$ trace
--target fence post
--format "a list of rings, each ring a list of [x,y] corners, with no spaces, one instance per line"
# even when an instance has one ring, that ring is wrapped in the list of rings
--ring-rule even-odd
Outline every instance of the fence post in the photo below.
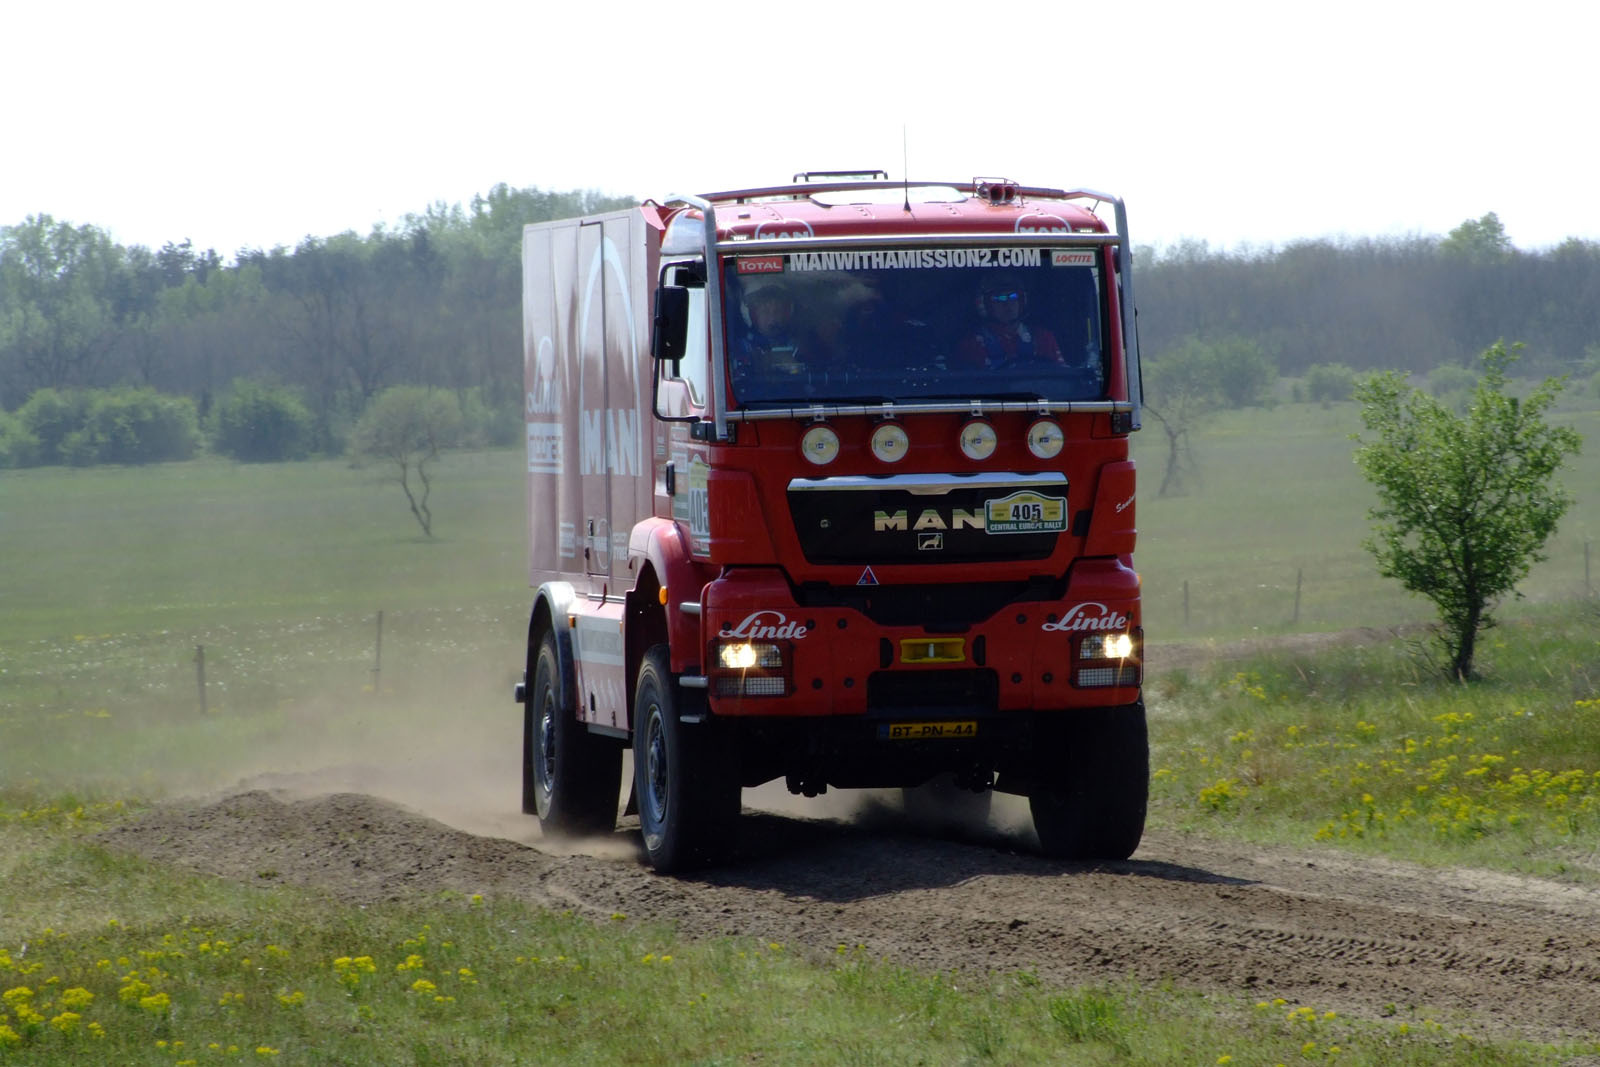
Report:
[[[1300,615],[1301,597],[1303,578],[1303,569],[1297,569],[1297,577],[1294,604],[1293,623],[1297,625],[1300,620]]]
[[[195,645],[196,654],[195,661],[197,669],[197,684],[200,712],[203,715],[207,714],[207,699],[205,675],[204,650],[203,645]]]
[[[376,626],[376,639],[375,664],[372,670],[373,676],[373,690],[375,694],[381,692],[381,667],[383,624],[383,611],[381,610],[377,613]]]

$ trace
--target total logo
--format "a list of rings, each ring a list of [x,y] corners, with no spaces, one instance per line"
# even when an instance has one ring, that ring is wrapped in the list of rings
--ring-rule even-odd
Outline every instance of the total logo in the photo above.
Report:
[[[1123,630],[1129,625],[1129,619],[1126,614],[1112,609],[1099,602],[1087,602],[1071,606],[1058,621],[1043,623],[1042,630],[1052,632],[1093,632]]]
[[[806,626],[798,620],[789,620],[782,612],[764,609],[752,613],[730,630],[724,630],[721,636],[728,638],[740,638],[752,640],[802,640],[809,634]]]

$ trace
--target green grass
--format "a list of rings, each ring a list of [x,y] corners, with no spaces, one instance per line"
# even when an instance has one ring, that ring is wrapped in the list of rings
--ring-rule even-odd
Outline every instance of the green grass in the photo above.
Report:
[[[1147,691],[1153,743],[1152,818],[1163,825],[1261,841],[1308,846],[1320,841],[1434,864],[1462,864],[1600,881],[1600,604],[1545,606],[1489,632],[1482,654],[1487,680],[1467,687],[1448,681],[1407,642],[1390,640],[1305,654],[1280,652],[1160,678]]]
[[[467,748],[502,747],[515,716],[508,689],[520,670],[527,605],[520,453],[452,455],[437,472],[435,540],[421,537],[396,487],[337,462],[245,467],[212,460],[142,469],[0,472],[0,994],[23,988],[3,1004],[0,1063],[394,1063],[524,1062],[559,1047],[562,1062],[813,1063],[1284,1063],[1333,1057],[1344,1063],[1543,1063],[1587,1051],[1477,1042],[1420,1017],[1363,1022],[1327,1017],[1317,1005],[1248,1003],[1129,985],[1054,990],[1025,974],[927,975],[864,958],[853,946],[822,961],[756,942],[679,943],[670,932],[622,920],[599,927],[503,901],[443,898],[356,909],[298,889],[239,887],[103,851],[85,834],[147,802],[323,753],[399,751],[447,731]],[[1597,840],[1599,623],[1581,604],[1584,542],[1600,531],[1600,501],[1581,495],[1541,564],[1481,651],[1487,680],[1466,690],[1438,679],[1399,640],[1171,671],[1150,680],[1155,780],[1152,826],[1591,879]],[[1356,409],[1296,406],[1219,416],[1196,441],[1206,482],[1189,496],[1139,501],[1146,628],[1154,643],[1426,621],[1429,607],[1378,578],[1360,545],[1370,495],[1349,457]],[[1600,483],[1599,448],[1563,476],[1574,490]],[[1136,448],[1149,487],[1159,482],[1160,442],[1147,433]],[[200,712],[196,646],[205,648],[207,710]],[[1304,573],[1300,623],[1291,625],[1296,570]],[[1600,414],[1564,415],[1594,438]],[[382,672],[377,674],[377,613],[384,614]]]

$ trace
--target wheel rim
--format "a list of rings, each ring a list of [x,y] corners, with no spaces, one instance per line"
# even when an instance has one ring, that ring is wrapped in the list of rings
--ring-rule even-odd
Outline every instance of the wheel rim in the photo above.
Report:
[[[665,820],[670,786],[665,734],[660,707],[652,703],[647,710],[647,720],[645,744],[645,786],[643,799],[650,824],[658,828]]]
[[[557,770],[557,756],[554,743],[555,727],[555,695],[552,686],[548,685],[543,690],[537,730],[536,777],[540,798],[547,809]]]

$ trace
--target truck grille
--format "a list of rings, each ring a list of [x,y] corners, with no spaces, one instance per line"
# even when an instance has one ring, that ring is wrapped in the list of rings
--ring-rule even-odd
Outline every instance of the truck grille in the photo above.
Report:
[[[994,670],[894,670],[873,672],[868,679],[868,711],[916,711],[922,709],[992,711],[998,704],[998,681]]]
[[[992,560],[1035,560],[1049,557],[1066,527],[1066,505],[1060,504],[1057,516],[1043,532],[1004,532],[988,521],[988,505],[1016,492],[1016,487],[991,483],[953,484],[945,491],[931,494],[899,487],[891,480],[864,490],[858,482],[848,488],[830,489],[825,481],[798,487],[793,482],[787,494],[791,515],[806,560],[818,564],[909,564],[968,563]],[[1041,495],[1064,501],[1068,489],[1064,478],[1052,484],[1039,484]]]

